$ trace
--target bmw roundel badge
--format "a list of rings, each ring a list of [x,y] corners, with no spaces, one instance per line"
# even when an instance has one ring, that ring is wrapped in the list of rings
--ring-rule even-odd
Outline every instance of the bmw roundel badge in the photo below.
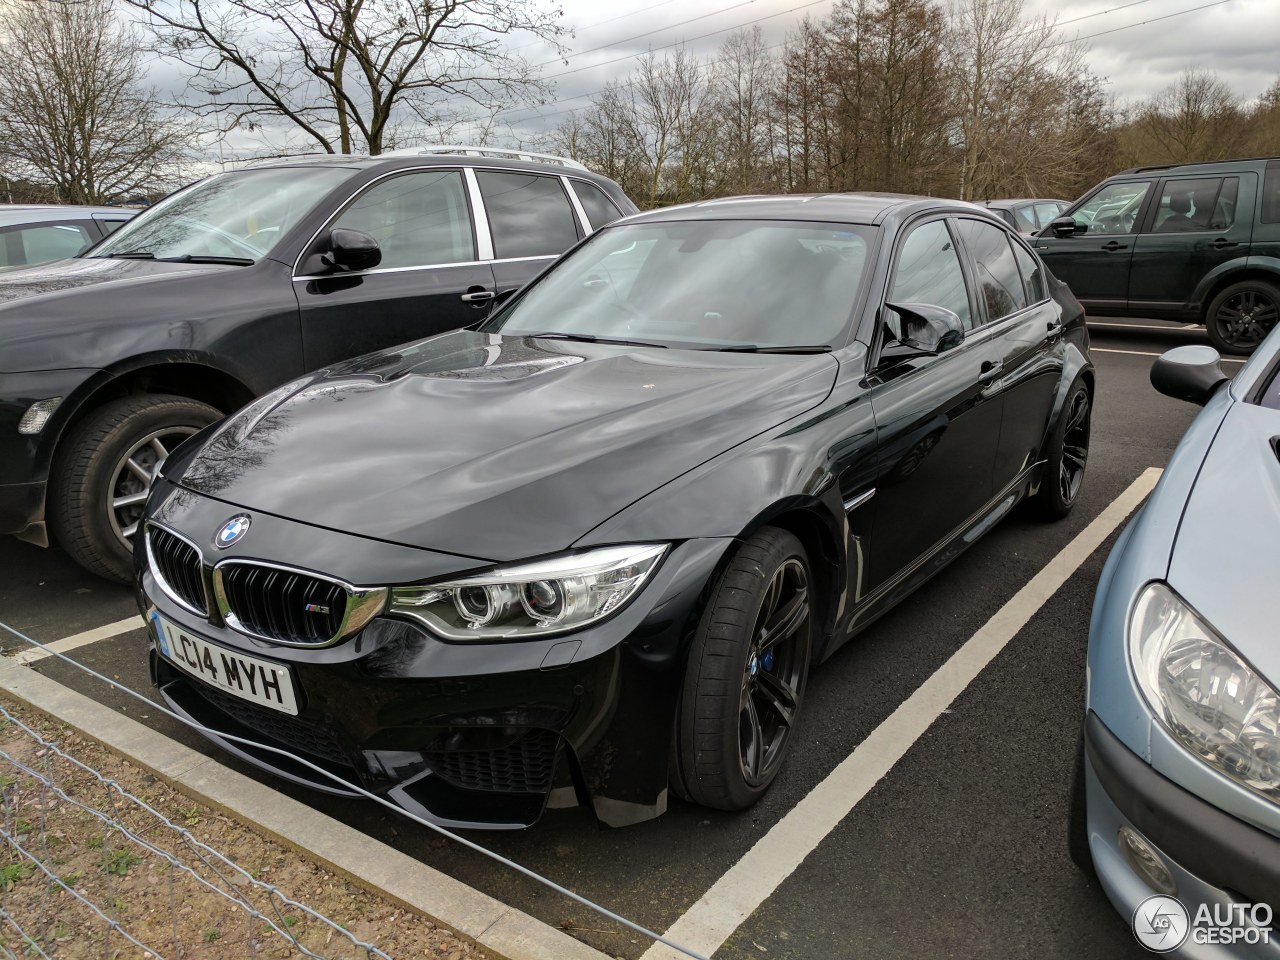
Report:
[[[247,532],[251,523],[251,519],[248,515],[240,514],[229,519],[219,529],[214,537],[215,546],[219,548],[226,548],[238,542]]]

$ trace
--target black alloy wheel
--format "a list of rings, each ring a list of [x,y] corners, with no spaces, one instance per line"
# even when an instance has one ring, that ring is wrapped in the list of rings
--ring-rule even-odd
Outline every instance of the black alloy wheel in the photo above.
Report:
[[[1077,501],[1086,476],[1091,430],[1092,397],[1088,384],[1078,378],[1072,385],[1049,443],[1048,457],[1036,500],[1041,513],[1048,519],[1058,519],[1067,515]]]
[[[1223,354],[1242,356],[1250,354],[1270,332],[1280,318],[1280,290],[1266,282],[1250,280],[1231,285],[1219,293],[1210,304],[1206,314],[1206,330],[1215,347]]]
[[[808,557],[801,542],[789,531],[766,527],[745,542],[717,582],[692,644],[679,711],[671,770],[673,788],[682,796],[709,807],[741,811],[764,795],[785,761],[802,704],[812,652],[814,600]]]

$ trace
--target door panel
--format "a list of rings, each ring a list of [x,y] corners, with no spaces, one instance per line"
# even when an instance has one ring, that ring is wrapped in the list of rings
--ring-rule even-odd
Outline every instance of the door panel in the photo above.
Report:
[[[1178,309],[1188,302],[1200,280],[1220,264],[1249,254],[1257,186],[1257,174],[1247,172],[1227,177],[1166,179],[1161,185],[1159,197],[1146,231],[1135,239],[1129,294],[1131,308],[1137,309],[1148,303],[1166,309]]]
[[[518,290],[552,264],[559,258],[552,256],[503,261],[498,261],[493,264],[493,271],[498,296]]]

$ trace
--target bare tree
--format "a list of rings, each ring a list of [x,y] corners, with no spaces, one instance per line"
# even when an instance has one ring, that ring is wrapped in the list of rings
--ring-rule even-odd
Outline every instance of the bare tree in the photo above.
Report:
[[[1178,79],[1148,101],[1137,106],[1133,111],[1134,120],[1127,132],[1126,147],[1129,157],[1139,163],[1165,163],[1224,159],[1242,153],[1248,140],[1240,100],[1218,76],[1210,71],[1186,70]]]
[[[712,78],[713,110],[717,127],[716,141],[720,152],[720,189],[725,192],[740,193],[768,189],[774,181],[775,125],[774,105],[778,80],[777,62],[770,58],[761,28],[757,25],[750,31],[736,31],[723,42],[715,62]]]
[[[84,0],[76,3],[22,3],[0,8],[0,151],[8,176],[51,183],[57,200],[68,203],[95,203],[137,192],[154,193],[158,182],[172,182],[194,131],[167,115],[154,92],[143,87],[142,44],[136,32],[114,22],[110,0]]]
[[[287,131],[300,132],[323,151],[347,153],[360,149],[376,156],[394,140],[397,119],[407,124],[410,111],[423,123],[435,124],[448,114],[451,101],[464,101],[488,111],[545,95],[546,89],[529,63],[508,48],[509,36],[524,32],[559,47],[561,12],[521,0],[145,0],[125,0],[144,14],[154,32],[156,52],[179,60],[191,70],[189,106],[218,118],[220,130],[281,126]]]

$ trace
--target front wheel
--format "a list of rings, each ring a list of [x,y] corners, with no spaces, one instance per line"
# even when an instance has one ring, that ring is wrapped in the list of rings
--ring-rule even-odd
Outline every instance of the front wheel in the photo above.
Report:
[[[161,460],[181,441],[222,417],[222,413],[210,405],[179,396],[141,395],[115,400],[92,412],[63,439],[55,460],[50,499],[52,529],[60,545],[77,562],[96,575],[127,583],[132,577],[132,547],[157,468]]]
[[[1205,317],[1206,331],[1215,348],[1222,354],[1241,356],[1250,355],[1280,319],[1280,291],[1270,283],[1254,280],[1248,280],[1225,287],[1209,305]]]
[[[766,526],[741,547],[718,582],[693,640],[679,712],[672,780],[678,793],[702,805],[725,810],[743,810],[757,801],[766,791],[784,763],[803,698],[811,656],[814,607],[809,563],[803,544],[790,532]]]
[[[1077,501],[1084,481],[1088,458],[1091,432],[1092,397],[1088,384],[1078,378],[1072,385],[1048,444],[1048,451],[1043,478],[1035,499],[1035,505],[1043,518],[1051,520],[1065,518]]]

